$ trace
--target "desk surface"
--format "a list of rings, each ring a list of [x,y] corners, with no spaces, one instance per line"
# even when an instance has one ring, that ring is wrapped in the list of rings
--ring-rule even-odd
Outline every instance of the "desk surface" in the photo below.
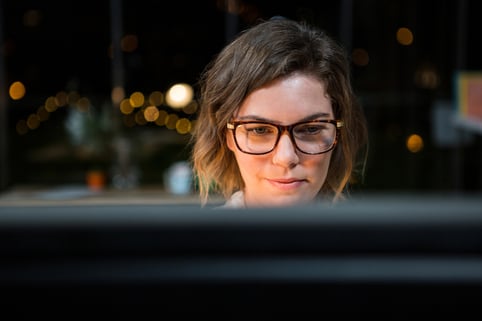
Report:
[[[111,205],[134,204],[154,205],[189,204],[193,205],[201,203],[198,195],[194,193],[183,195],[173,194],[158,186],[148,186],[140,188],[126,189],[122,189],[108,188],[100,190],[92,190],[83,185],[64,185],[62,186],[27,186],[15,187],[0,193],[0,207],[5,206],[35,206],[40,205],[44,206],[67,205]],[[213,197],[212,202],[216,204],[223,201],[221,197]]]

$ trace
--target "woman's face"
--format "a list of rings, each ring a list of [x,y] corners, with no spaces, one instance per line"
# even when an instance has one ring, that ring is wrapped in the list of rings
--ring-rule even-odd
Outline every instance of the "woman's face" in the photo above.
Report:
[[[321,154],[313,155],[304,154],[296,149],[287,131],[282,134],[275,149],[267,154],[255,155],[243,153],[236,146],[233,135],[233,131],[229,130],[227,136],[227,145],[234,154],[238,164],[245,186],[244,190],[246,206],[251,207],[274,206],[287,206],[312,201],[320,190],[326,178],[332,151]],[[294,74],[288,77],[276,81],[251,93],[242,104],[234,118],[238,121],[259,120],[281,125],[290,125],[301,121],[330,119],[334,119],[332,105],[330,99],[326,93],[324,84],[312,76],[300,74]]]

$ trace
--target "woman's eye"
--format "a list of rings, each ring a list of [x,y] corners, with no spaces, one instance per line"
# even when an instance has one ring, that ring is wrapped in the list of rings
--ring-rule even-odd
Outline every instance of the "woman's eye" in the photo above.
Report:
[[[297,129],[296,132],[300,134],[317,134],[321,131],[322,131],[324,127],[322,126],[315,125],[312,125],[308,126],[304,126],[302,127]]]
[[[255,134],[259,135],[271,133],[272,131],[272,129],[268,127],[264,126],[259,126],[251,129],[251,131]]]
[[[271,134],[276,133],[276,127],[271,126],[264,124],[245,124],[243,127],[245,132],[251,135],[267,135]]]

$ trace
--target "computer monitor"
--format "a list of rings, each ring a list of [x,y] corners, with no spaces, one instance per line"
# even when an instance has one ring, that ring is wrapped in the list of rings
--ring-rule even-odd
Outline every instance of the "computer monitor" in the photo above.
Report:
[[[472,317],[482,317],[482,197],[408,196],[355,198],[335,205],[315,205],[279,208],[245,209],[201,208],[195,205],[108,205],[10,206],[0,207],[0,276],[2,315],[13,314],[17,319],[38,318],[70,320],[91,318],[143,320],[147,319],[262,320],[364,319],[403,320]]]

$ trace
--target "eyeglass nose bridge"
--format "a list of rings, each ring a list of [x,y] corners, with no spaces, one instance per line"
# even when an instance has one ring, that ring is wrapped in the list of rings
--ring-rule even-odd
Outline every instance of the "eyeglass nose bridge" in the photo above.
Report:
[[[298,147],[293,134],[293,130],[295,125],[279,125],[279,124],[275,126],[278,128],[278,133],[277,138],[272,150],[276,149],[280,140],[282,135],[286,132],[287,132],[291,142],[294,147],[294,149],[299,150],[299,147]]]

